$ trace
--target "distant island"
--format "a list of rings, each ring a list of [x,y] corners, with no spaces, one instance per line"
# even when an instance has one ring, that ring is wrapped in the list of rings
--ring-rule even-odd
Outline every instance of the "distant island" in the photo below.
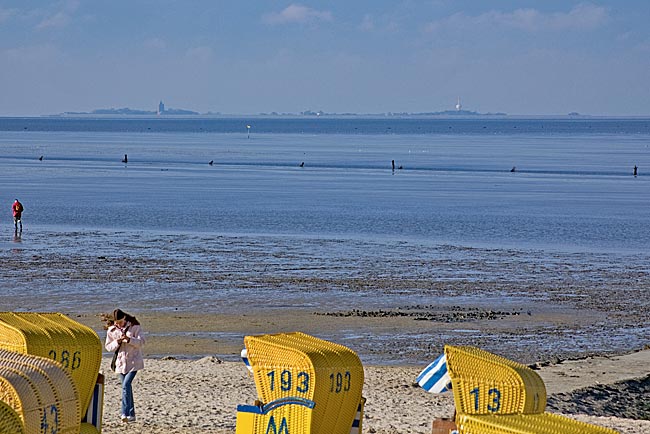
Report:
[[[162,112],[141,110],[126,108],[110,108],[106,109],[97,109],[90,112],[65,112],[61,114],[70,116],[81,115],[121,115],[132,116],[143,115],[147,116],[158,115],[200,115],[200,113],[195,111],[180,109],[167,109]]]
[[[65,112],[61,115],[66,116],[99,115],[111,115],[134,116],[145,115],[143,116],[160,115],[200,115],[200,113],[191,110],[167,108],[161,99],[158,105],[157,111],[137,110],[138,109],[122,108],[97,109],[90,112]]]
[[[362,117],[366,116],[379,117],[407,117],[411,116],[415,117],[430,116],[507,116],[507,114],[502,112],[492,113],[481,113],[473,111],[463,110],[450,110],[434,112],[398,112],[376,113],[330,113],[322,111],[315,111],[308,110],[297,113],[280,112],[264,112],[256,114],[258,116],[268,116],[291,117],[299,116],[310,117],[337,117],[348,116],[352,117],[357,116]],[[194,111],[182,109],[167,109],[162,112],[125,108],[109,108],[105,109],[98,109],[87,112],[76,112],[70,111],[59,114],[59,116],[80,116],[97,115],[130,116],[146,116],[169,115],[173,116],[186,115],[221,116],[231,116],[235,114],[225,114],[218,112],[213,112],[201,113]]]
[[[507,116],[507,113],[481,113],[473,111],[463,110],[450,110],[434,112],[401,112],[375,113],[374,114],[368,113],[363,114],[353,113],[329,113],[322,111],[313,111],[309,110],[298,113],[299,115],[306,116],[395,116],[399,117],[418,116]],[[261,113],[261,115],[280,116],[296,115],[289,113],[282,113],[272,112],[270,113]]]
[[[473,111],[463,110],[459,100],[455,110],[449,110],[433,112],[422,112],[418,113],[404,112],[372,113],[328,113],[321,110],[315,111],[307,110],[297,113],[280,113],[276,112],[264,113],[258,113],[257,116],[282,116],[286,117],[295,116],[317,117],[336,116],[358,116],[362,117],[367,116],[380,117],[393,116],[397,117],[448,116],[507,116],[507,113],[481,113]],[[190,110],[182,109],[166,108],[162,100],[158,106],[158,110],[143,110],[127,108],[110,108],[96,109],[90,112],[64,112],[57,116],[78,116],[99,115],[122,116],[159,116],[163,115],[180,116],[194,115],[217,116],[232,116],[232,115],[212,112],[202,113]]]
[[[502,117],[511,116],[506,113],[500,112],[492,112],[482,113],[464,109],[459,98],[454,110],[449,110],[426,112],[392,112],[376,113],[326,112],[322,110],[307,110],[299,112],[263,112],[255,114],[251,113],[226,113],[209,111],[204,113],[185,109],[167,108],[161,100],[156,110],[148,110],[132,109],[127,107],[121,108],[108,108],[96,109],[89,112],[65,112],[49,116],[201,116],[228,117],[251,116],[274,117],[371,117],[375,118],[386,117]],[[571,118],[584,118],[592,116],[573,111],[567,114],[558,116],[567,116]]]

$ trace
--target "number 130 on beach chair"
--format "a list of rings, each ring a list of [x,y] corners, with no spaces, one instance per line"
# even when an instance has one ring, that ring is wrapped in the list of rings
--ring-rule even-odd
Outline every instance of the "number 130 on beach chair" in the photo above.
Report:
[[[245,337],[245,361],[253,374],[259,401],[254,405],[238,405],[236,434],[352,434],[361,433],[361,421],[365,399],[361,397],[364,378],[363,368],[357,354],[346,347],[298,332],[292,333]]]

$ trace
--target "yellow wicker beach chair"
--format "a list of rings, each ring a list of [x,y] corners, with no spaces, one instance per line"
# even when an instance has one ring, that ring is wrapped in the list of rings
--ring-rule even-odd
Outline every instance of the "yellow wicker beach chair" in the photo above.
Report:
[[[0,433],[24,434],[24,428],[22,420],[16,411],[10,406],[4,402],[0,400]]]
[[[78,395],[75,385],[70,375],[57,363],[45,358],[8,351],[0,350],[0,400],[13,409],[19,415],[25,433],[79,433],[80,425],[80,409]]]
[[[80,429],[79,433],[82,434],[96,434],[101,433],[101,430],[100,430],[92,424],[87,422],[82,422],[80,426]]]
[[[364,379],[363,368],[357,354],[346,347],[298,332],[284,334],[248,336],[244,339],[259,398],[266,405],[254,406],[240,406],[238,415],[237,434],[253,434],[274,432],[273,423],[278,433],[283,432],[280,427],[284,427],[293,434],[349,434],[353,428],[360,432],[358,413],[363,411],[362,390]]]
[[[613,430],[584,423],[562,416],[544,412],[546,405],[546,389],[540,376],[531,369],[521,364],[473,347],[446,345],[445,350],[447,369],[451,378],[456,408],[456,422],[459,434],[616,434]]]
[[[445,346],[445,353],[447,361],[447,368],[452,381],[455,403],[457,412],[464,414],[490,414],[539,413],[543,412],[546,405],[546,390],[541,377],[531,369],[518,363],[477,348],[462,346]]]
[[[458,434],[617,434],[616,431],[567,418],[563,416],[549,413],[535,414],[487,415],[457,415]]]
[[[52,359],[60,363],[65,370],[70,373],[77,387],[81,411],[80,416],[85,413],[93,394],[101,362],[102,346],[99,337],[92,329],[73,320],[62,314],[57,313],[2,312],[0,316],[0,348],[21,353],[34,355]]]

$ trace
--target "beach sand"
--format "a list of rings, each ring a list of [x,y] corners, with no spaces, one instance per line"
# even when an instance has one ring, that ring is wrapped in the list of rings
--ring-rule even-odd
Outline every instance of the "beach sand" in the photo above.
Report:
[[[139,372],[134,382],[134,391],[138,421],[128,425],[128,432],[119,418],[120,385],[117,378],[109,369],[110,356],[106,353],[101,366],[106,377],[104,416],[104,433],[234,433],[237,404],[252,404],[257,397],[253,379],[239,357],[245,335],[298,331],[324,337],[341,328],[375,330],[382,333],[407,330],[411,327],[421,327],[421,333],[430,333],[427,322],[398,317],[371,318],[360,316],[342,317],[312,314],[286,308],[283,315],[247,314],[217,315],[184,312],[170,313],[144,311],[137,314],[147,334],[145,370]],[[650,434],[650,348],[632,349],[626,354],[599,354],[565,358],[542,352],[524,352],[525,361],[506,352],[507,346],[493,352],[534,367],[544,380],[548,397],[547,410],[598,425],[612,428],[621,433]],[[369,356],[367,349],[360,353],[365,372],[364,395],[367,399],[363,423],[363,433],[385,434],[406,433],[430,433],[433,418],[452,417],[454,410],[453,396],[449,393],[438,395],[427,393],[415,383],[417,375],[442,350],[435,346],[428,347],[425,340],[417,344],[428,348],[430,355],[424,358],[418,356],[404,357],[408,350],[403,348],[404,342],[395,340]],[[101,324],[97,314],[69,314],[72,318],[96,329],[103,340],[105,334],[97,327]],[[399,354],[406,363],[388,364],[367,362],[363,358],[391,360],[391,351]],[[229,338],[215,339],[203,335],[209,330],[218,330]]]
[[[256,397],[254,381],[242,362],[224,362],[212,356],[196,360],[146,359],[146,369],[139,372],[133,385],[138,420],[126,426],[118,420],[120,388],[118,378],[107,368],[111,359],[103,358],[102,368],[107,374],[105,392],[104,419],[104,433],[206,433],[231,434],[235,432],[236,405],[241,404],[252,404]],[[612,428],[622,433],[650,433],[650,420],[636,420],[628,417],[650,417],[648,406],[648,391],[650,387],[650,349],[625,355],[609,357],[593,357],[541,366],[538,371],[545,382],[550,401],[554,401],[555,413],[562,413],[579,420]],[[450,393],[438,395],[428,393],[415,384],[415,379],[422,367],[378,366],[365,366],[365,382],[363,394],[367,399],[362,432],[380,434],[409,433],[430,433],[432,419],[442,417],[451,417],[454,411],[453,398]],[[636,414],[620,417],[605,408],[595,414],[590,410],[593,404],[598,403],[621,403],[630,408],[638,407]],[[642,389],[627,387],[632,379],[644,380]],[[609,388],[605,397],[598,390],[598,386],[607,384]]]

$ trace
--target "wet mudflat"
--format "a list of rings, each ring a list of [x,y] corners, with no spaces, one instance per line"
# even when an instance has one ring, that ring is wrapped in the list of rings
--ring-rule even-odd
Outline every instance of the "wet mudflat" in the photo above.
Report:
[[[25,232],[20,242],[4,242],[0,253],[2,288],[1,310],[62,311],[92,326],[103,336],[98,314],[118,306],[142,318],[149,336],[147,351],[153,358],[168,355],[195,357],[212,354],[236,360],[244,335],[299,330],[348,345],[359,353],[364,363],[420,364],[441,352],[444,344],[472,344],[526,363],[580,357],[593,354],[618,354],[648,345],[650,262],[648,255],[481,248],[356,239],[256,236],[222,236],[191,233],[171,234],[143,231],[92,231]]]

